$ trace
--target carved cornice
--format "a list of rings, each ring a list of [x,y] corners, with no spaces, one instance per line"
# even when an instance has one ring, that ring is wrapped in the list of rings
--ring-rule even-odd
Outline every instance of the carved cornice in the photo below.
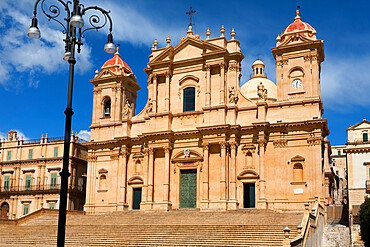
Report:
[[[322,137],[316,137],[312,136],[307,139],[307,143],[311,146],[316,145],[321,145],[322,143]]]
[[[287,146],[288,141],[285,139],[281,139],[273,141],[274,148],[286,148]]]
[[[369,153],[370,151],[370,147],[357,147],[355,148],[349,148],[343,149],[344,153]]]

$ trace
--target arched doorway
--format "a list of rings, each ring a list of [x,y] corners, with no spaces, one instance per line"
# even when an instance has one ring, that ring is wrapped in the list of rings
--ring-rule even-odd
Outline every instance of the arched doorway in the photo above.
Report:
[[[4,202],[1,206],[1,211],[0,218],[5,219],[7,219],[9,215],[9,204],[6,202]]]

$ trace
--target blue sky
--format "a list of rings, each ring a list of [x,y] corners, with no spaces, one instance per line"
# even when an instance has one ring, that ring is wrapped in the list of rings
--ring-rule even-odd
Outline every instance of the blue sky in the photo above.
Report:
[[[270,49],[276,45],[276,37],[294,20],[297,1],[275,1],[271,0],[259,1],[157,1],[81,0],[85,6],[96,5],[110,9],[114,24],[114,38],[116,44],[121,43],[120,53],[123,60],[127,62],[135,74],[141,87],[138,98],[138,113],[144,107],[147,97],[147,77],[143,70],[146,66],[151,45],[156,37],[159,42],[159,47],[165,46],[165,39],[170,35],[173,46],[179,42],[180,37],[185,36],[189,20],[185,13],[191,5],[197,11],[195,15],[195,30],[203,39],[208,26],[211,31],[211,37],[219,37],[221,25],[225,25],[227,37],[230,38],[231,28],[235,28],[237,38],[241,43],[241,47],[245,58],[242,64],[243,83],[249,79],[251,64],[258,58],[264,61],[269,79],[275,81],[275,63]],[[0,123],[0,135],[2,139],[11,128],[17,130],[26,138],[40,138],[42,133],[47,133],[51,136],[64,136],[64,110],[66,106],[68,71],[68,64],[62,60],[64,51],[60,26],[44,17],[40,9],[38,14],[39,24],[42,35],[40,40],[29,39],[26,34],[31,21],[34,0],[13,1],[9,0],[0,0],[0,7],[0,87],[0,102],[1,106]],[[370,30],[369,1],[329,1],[301,1],[301,19],[317,29],[317,38],[325,40],[325,61],[322,65],[322,98],[331,133],[329,137],[332,145],[346,143],[346,127],[361,121],[363,117],[370,119],[370,48],[369,50]],[[103,48],[106,41],[107,29],[97,32],[92,30],[86,34],[82,51],[77,58],[73,99],[74,114],[72,124],[73,130],[81,133],[82,137],[87,138],[92,115],[92,84],[88,81],[93,78],[95,70],[100,68],[112,55],[104,53]],[[56,4],[56,0],[47,0],[47,2]]]

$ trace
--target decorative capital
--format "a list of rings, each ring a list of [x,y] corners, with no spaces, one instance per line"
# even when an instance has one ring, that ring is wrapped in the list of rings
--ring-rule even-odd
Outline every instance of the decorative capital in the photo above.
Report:
[[[225,142],[220,142],[219,144],[221,149],[226,149],[227,145],[227,143]]]
[[[150,148],[152,147],[148,148],[148,151],[149,155],[153,155],[154,153],[154,148]]]
[[[166,147],[163,147],[165,153],[168,153],[166,154],[171,153],[169,152],[173,149],[169,146],[164,146]]]
[[[171,77],[171,73],[170,72],[166,72],[165,75],[166,78],[170,78]]]
[[[230,147],[232,150],[236,150],[237,148],[237,143],[236,142],[232,142],[231,144],[230,142]]]
[[[203,143],[203,150],[209,150],[209,143]]]
[[[204,66],[207,71],[210,71],[211,67],[209,64],[205,64],[205,66]]]
[[[258,139],[257,142],[258,146],[261,147],[265,147],[267,143],[267,140],[264,138],[260,139]]]

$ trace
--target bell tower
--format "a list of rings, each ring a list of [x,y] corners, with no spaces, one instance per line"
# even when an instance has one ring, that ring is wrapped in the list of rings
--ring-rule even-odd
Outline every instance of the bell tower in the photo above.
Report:
[[[94,85],[93,108],[92,125],[90,126],[91,130],[91,140],[98,141],[110,140],[123,135],[122,126],[122,122],[127,121],[136,114],[136,108],[137,92],[140,88],[135,76],[129,66],[121,58],[117,47],[117,51],[114,55],[114,57],[105,62],[100,72],[97,69],[95,77],[91,81]]]
[[[272,48],[272,52],[274,56],[276,63],[277,97],[277,101],[291,101],[311,98],[312,99],[321,99],[320,84],[320,76],[321,64],[324,60],[324,41],[316,39],[316,30],[307,23],[301,21],[301,17],[299,15],[299,10],[297,10],[293,23],[289,25],[277,39],[276,47]]]

